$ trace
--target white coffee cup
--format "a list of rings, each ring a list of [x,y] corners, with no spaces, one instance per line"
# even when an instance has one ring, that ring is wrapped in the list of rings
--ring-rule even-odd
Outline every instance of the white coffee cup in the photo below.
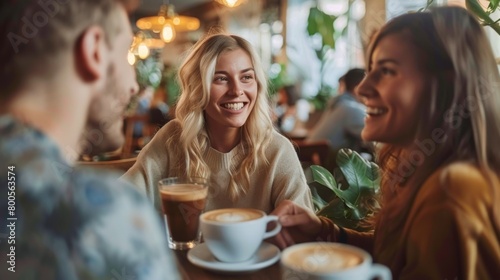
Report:
[[[258,250],[264,239],[271,237],[279,233],[281,229],[277,216],[269,216],[261,210],[244,208],[226,208],[210,211],[205,213],[200,216],[200,225],[203,238],[209,250],[219,261],[226,262],[242,262],[251,258]],[[267,232],[267,224],[274,221],[276,225],[271,231]]]
[[[390,270],[385,266],[378,264],[373,264],[371,256],[365,251],[356,247],[339,243],[315,242],[311,242],[291,246],[285,249],[282,253],[280,262],[282,271],[282,279],[321,280],[348,280],[352,279],[361,280],[375,279],[390,280],[392,277]]]

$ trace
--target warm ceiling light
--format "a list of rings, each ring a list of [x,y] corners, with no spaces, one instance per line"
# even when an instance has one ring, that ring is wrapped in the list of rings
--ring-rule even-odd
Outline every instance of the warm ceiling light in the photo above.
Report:
[[[244,0],[214,0],[217,2],[225,6],[232,8],[238,6],[244,2]]]
[[[165,27],[168,25],[173,26],[174,30],[172,32],[173,35],[172,40],[175,38],[175,32],[193,31],[198,29],[200,26],[200,22],[197,18],[185,16],[178,15],[175,13],[173,5],[165,5],[165,4],[160,7],[160,10],[157,16],[148,17],[140,18],[136,23],[137,27],[143,30],[152,30],[157,33],[165,31]]]
[[[160,34],[161,39],[165,42],[168,43],[174,40],[176,35],[175,29],[174,28],[172,24],[168,23],[163,26],[163,27]]]
[[[144,59],[148,57],[150,52],[149,48],[147,47],[145,43],[140,43],[138,47],[138,54],[141,59]]]
[[[129,50],[127,57],[128,62],[130,65],[134,65],[136,61],[136,58],[134,54],[130,51]]]
[[[131,45],[127,58],[128,62],[132,65],[136,63],[137,55],[141,59],[146,59],[150,55],[152,51],[162,49],[166,43],[162,40],[157,38],[152,38],[148,32],[144,31],[139,31],[134,35],[133,42]]]
[[[164,47],[165,43],[165,42],[159,39],[155,38],[145,38],[141,41],[150,49],[161,49]]]

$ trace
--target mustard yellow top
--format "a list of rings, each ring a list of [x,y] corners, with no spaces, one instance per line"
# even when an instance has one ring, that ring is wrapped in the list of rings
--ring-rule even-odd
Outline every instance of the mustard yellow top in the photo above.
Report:
[[[474,165],[467,163],[454,163],[438,170],[424,183],[418,192],[402,227],[392,230],[376,227],[375,233],[360,233],[346,229],[347,243],[361,247],[372,253],[375,262],[385,264],[391,269],[394,279],[500,279],[500,233],[494,228],[495,218],[493,214],[494,192],[500,191],[500,182],[497,174],[492,174],[492,182]],[[323,228],[320,238],[338,242],[340,232],[335,230],[331,221],[322,217]],[[497,212],[496,219],[500,218]]]

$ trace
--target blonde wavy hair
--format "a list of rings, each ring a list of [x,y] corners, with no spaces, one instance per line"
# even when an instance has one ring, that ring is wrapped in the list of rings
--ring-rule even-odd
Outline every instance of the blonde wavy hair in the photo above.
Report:
[[[440,7],[427,12],[407,14],[395,18],[386,24],[376,35],[369,48],[367,65],[370,65],[372,54],[378,43],[386,36],[397,33],[402,35],[420,50],[422,63],[431,80],[423,102],[429,106],[422,104],[418,128],[415,135],[416,140],[410,148],[403,148],[387,144],[382,147],[377,159],[384,173],[382,179],[383,219],[395,224],[402,223],[411,205],[411,201],[423,182],[439,167],[448,163],[459,161],[475,162],[486,174],[500,173],[500,150],[497,146],[500,141],[500,76],[490,44],[482,27],[475,18],[464,9],[457,7]],[[494,215],[499,231],[500,209],[497,203]],[[441,141],[435,142],[433,136],[439,130],[445,137]],[[500,197],[500,190],[492,189],[497,201]],[[404,171],[400,168],[402,163],[408,163]],[[416,157],[418,150],[423,155],[420,159]],[[426,154],[422,145],[429,145]],[[392,209],[385,209],[389,201]],[[396,194],[404,196],[397,199]],[[433,144],[435,148],[430,151]]]
[[[263,160],[265,164],[269,163],[265,155],[265,148],[270,140],[269,136],[274,129],[270,114],[270,108],[267,89],[267,79],[259,58],[250,43],[239,36],[222,34],[209,34],[194,45],[180,67],[178,76],[181,87],[181,94],[176,107],[176,118],[182,128],[178,132],[178,137],[172,137],[167,144],[172,147],[181,147],[179,166],[181,173],[202,178],[210,179],[211,172],[203,156],[210,146],[210,140],[205,126],[204,110],[210,101],[210,86],[212,82],[218,57],[225,52],[242,49],[250,56],[254,69],[258,86],[258,91],[254,107],[245,123],[241,129],[242,138],[241,139],[245,157],[234,175],[230,169],[229,196],[233,201],[247,193],[250,187],[250,175]],[[176,142],[175,138],[181,141]]]

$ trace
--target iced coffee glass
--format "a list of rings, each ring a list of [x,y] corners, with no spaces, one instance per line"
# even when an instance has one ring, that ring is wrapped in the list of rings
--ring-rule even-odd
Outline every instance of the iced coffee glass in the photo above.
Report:
[[[207,180],[196,178],[180,178],[174,177],[160,180],[158,184],[159,192],[162,202],[163,213],[165,214],[167,222],[167,227],[169,238],[169,247],[175,250],[184,250],[192,248],[200,241],[199,218],[205,207],[208,191]]]

